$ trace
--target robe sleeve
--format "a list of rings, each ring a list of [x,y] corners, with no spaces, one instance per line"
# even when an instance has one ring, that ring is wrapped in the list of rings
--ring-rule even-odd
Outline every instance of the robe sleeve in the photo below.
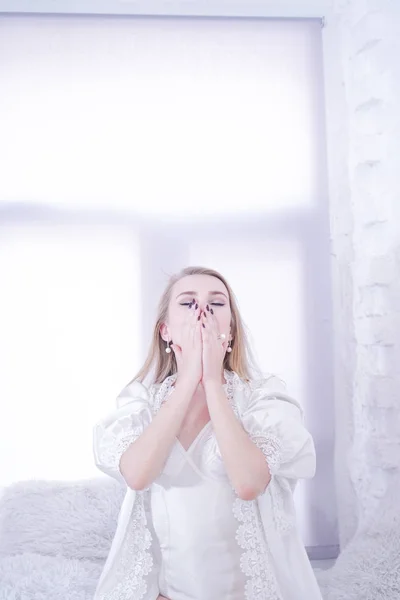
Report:
[[[101,471],[125,484],[127,484],[120,470],[120,460],[122,455],[131,443],[137,439],[152,420],[152,411],[150,394],[146,387],[138,381],[134,381],[123,389],[117,397],[116,402],[116,408],[94,426],[93,433],[93,449],[95,464]]]
[[[248,406],[242,416],[242,424],[250,437],[262,451],[268,464],[272,476],[283,477],[294,480],[302,478],[311,478],[315,475],[316,465],[316,457],[314,444],[312,436],[305,426],[302,408],[286,391],[286,385],[276,377],[271,377],[255,385],[250,397]]]
[[[258,497],[263,506],[267,502],[275,527],[280,533],[285,534],[292,530],[295,525],[296,521],[293,493],[299,479],[310,479],[314,477],[316,470],[316,455],[314,443],[312,436],[305,426],[303,411],[300,404],[287,393],[285,384],[278,378],[273,376],[255,384],[251,393],[247,407],[242,415],[242,425],[254,443],[262,450],[269,467],[271,479],[263,493]]]

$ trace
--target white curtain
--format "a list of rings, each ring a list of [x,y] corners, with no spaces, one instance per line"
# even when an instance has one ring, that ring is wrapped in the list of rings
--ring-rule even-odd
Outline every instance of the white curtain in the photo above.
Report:
[[[262,369],[279,373],[303,404],[318,449],[318,472],[315,480],[299,487],[297,498],[305,542],[311,546],[336,544],[333,484],[333,408],[328,206],[326,192],[320,24],[313,21],[274,21],[251,19],[137,18],[17,16],[0,16],[0,130],[0,204],[1,357],[0,485],[32,477],[75,479],[99,475],[91,463],[91,427],[113,404],[116,395],[138,370],[146,352],[159,296],[169,274],[190,263],[222,269],[235,290]]]

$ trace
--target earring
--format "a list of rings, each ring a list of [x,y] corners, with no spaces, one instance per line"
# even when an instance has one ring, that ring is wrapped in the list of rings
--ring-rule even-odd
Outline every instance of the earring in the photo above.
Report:
[[[165,351],[167,354],[171,353],[171,349],[169,344],[170,344],[169,338],[168,336],[167,343],[167,348],[166,346]]]
[[[226,350],[228,353],[232,352],[231,344],[231,340],[228,341],[228,346]]]

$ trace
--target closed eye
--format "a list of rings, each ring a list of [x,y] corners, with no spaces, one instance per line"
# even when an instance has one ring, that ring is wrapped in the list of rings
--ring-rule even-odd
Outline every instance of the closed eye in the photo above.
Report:
[[[215,303],[209,303],[213,306],[224,306],[226,305],[222,303],[218,303],[214,302]],[[187,303],[180,303],[181,306],[189,306],[190,302],[185,302]]]

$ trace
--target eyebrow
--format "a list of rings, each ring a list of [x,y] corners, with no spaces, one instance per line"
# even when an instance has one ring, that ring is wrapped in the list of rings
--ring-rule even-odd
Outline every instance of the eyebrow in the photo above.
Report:
[[[187,291],[179,294],[176,298],[176,299],[183,295],[190,295],[194,296],[198,293],[195,291]],[[225,293],[224,293],[220,291],[210,291],[209,294],[210,296],[221,295],[226,296],[224,297],[228,299],[228,298]]]

